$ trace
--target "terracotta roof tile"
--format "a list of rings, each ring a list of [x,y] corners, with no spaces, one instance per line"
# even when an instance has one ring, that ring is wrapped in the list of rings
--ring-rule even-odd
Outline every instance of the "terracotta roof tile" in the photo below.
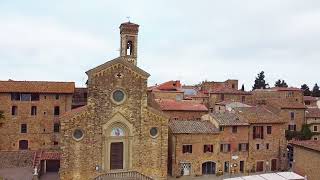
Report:
[[[70,111],[65,112],[61,117],[62,118],[68,118],[73,117],[73,116],[81,113],[87,110],[87,106],[83,106],[81,107],[80,107],[73,109]]]
[[[241,117],[247,120],[249,124],[260,123],[285,123],[287,122],[285,119],[281,118],[277,115],[264,106],[256,106],[252,107],[243,107],[235,108],[236,113]]]
[[[306,117],[309,118],[319,118],[320,116],[320,109],[318,108],[308,108],[306,111]]]
[[[298,146],[306,148],[313,150],[318,151],[320,152],[320,141],[316,140],[307,140],[303,141],[291,141],[290,143],[294,145],[294,146]]]
[[[162,84],[149,87],[148,89],[154,91],[174,91],[183,92],[181,86],[181,84],[179,80],[175,80],[177,81],[170,81],[162,83]]]
[[[214,113],[210,113],[210,115],[220,124],[218,125],[224,126],[241,125],[249,125],[249,124],[246,119],[243,118],[234,113],[230,112],[224,112],[222,113],[216,112]]]
[[[188,100],[183,100],[179,101],[168,99],[157,99],[155,100],[159,105],[161,110],[168,111],[208,111],[207,107],[204,105],[197,102],[192,101]]]
[[[31,93],[61,93],[70,94],[74,93],[75,86],[75,82],[58,82],[38,81],[14,81],[10,80],[8,81],[0,81],[0,93],[18,92]]]
[[[195,133],[199,133],[203,134],[204,133],[209,134],[214,133],[218,133],[219,131],[211,122],[207,121],[203,121],[189,120],[185,121],[179,120],[172,120],[170,121],[169,122],[169,127],[174,134],[186,134]]]
[[[60,152],[43,152],[43,154],[41,156],[41,160],[60,160],[61,154]]]

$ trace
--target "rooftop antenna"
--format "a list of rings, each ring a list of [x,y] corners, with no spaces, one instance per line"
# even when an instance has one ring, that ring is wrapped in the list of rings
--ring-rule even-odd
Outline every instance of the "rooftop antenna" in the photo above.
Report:
[[[129,23],[130,23],[130,16],[125,17],[127,18]]]

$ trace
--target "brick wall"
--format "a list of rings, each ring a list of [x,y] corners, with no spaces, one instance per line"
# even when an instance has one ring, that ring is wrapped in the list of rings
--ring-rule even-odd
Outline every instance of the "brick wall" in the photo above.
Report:
[[[320,178],[320,173],[319,169],[320,165],[320,152],[318,151],[310,150],[302,147],[294,146],[294,158],[293,171],[303,176],[307,175],[308,180],[319,180]]]

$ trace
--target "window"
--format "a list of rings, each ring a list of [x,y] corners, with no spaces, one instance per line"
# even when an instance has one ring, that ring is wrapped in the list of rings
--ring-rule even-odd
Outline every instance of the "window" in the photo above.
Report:
[[[256,144],[256,149],[259,150],[260,148],[260,144]]]
[[[318,126],[314,125],[313,128],[314,132],[318,132]]]
[[[266,143],[266,149],[269,149],[269,143]]]
[[[309,101],[305,101],[305,105],[310,105],[312,103]]]
[[[254,126],[253,129],[253,139],[263,139],[264,132],[263,131],[263,126]]]
[[[27,133],[27,124],[21,124],[21,131],[19,132],[23,133]]]
[[[55,97],[56,101],[57,100],[60,98],[59,94],[56,94]]]
[[[31,95],[31,101],[39,101],[40,99],[40,97],[38,93],[34,93],[32,94]]]
[[[23,93],[21,95],[21,101],[30,101],[31,99],[31,94],[27,94]]]
[[[59,143],[56,141],[54,141],[54,145],[58,145]]]
[[[318,138],[316,137],[314,137],[313,140],[318,140]]]
[[[295,118],[295,113],[294,112],[290,112],[291,120],[294,120]]]
[[[290,124],[292,125],[288,125],[288,130],[291,131],[296,131],[296,125],[294,125]]]
[[[272,126],[267,126],[267,134],[272,134]]]
[[[11,100],[14,101],[20,101],[20,93],[11,93]]]
[[[84,133],[82,129],[75,129],[73,133],[73,138],[77,141],[79,141],[83,139],[84,135]]]
[[[232,84],[232,89],[235,89],[235,84]]]
[[[54,123],[54,132],[56,133],[60,132],[60,124],[58,123]]]
[[[133,45],[132,41],[128,41],[127,44],[126,56],[127,55],[132,55],[133,51]]]
[[[212,108],[210,108],[210,112],[213,113],[214,111],[214,109]]]
[[[224,131],[224,127],[222,126],[220,126],[219,129],[220,131]]]
[[[249,147],[249,144],[247,143],[240,143],[238,146],[238,150],[241,151],[248,151]]]
[[[56,116],[60,115],[60,107],[59,106],[55,106],[54,109],[54,115]]]
[[[151,137],[156,138],[158,135],[158,128],[157,127],[153,127],[150,129],[150,133]]]
[[[211,154],[213,151],[213,145],[204,145],[204,153],[210,152]]]
[[[28,140],[20,140],[19,143],[19,149],[22,150],[27,150],[28,148]]]
[[[241,102],[245,102],[246,97],[244,95],[243,97],[242,95]]]
[[[16,116],[18,113],[18,107],[16,106],[12,106],[12,113],[10,113],[14,116]]]
[[[31,109],[31,115],[33,116],[37,115],[37,107],[36,106],[32,106]]]
[[[237,126],[232,126],[232,133],[237,133]]]
[[[116,104],[120,104],[124,102],[125,100],[125,95],[124,91],[118,89],[112,92],[112,99]]]
[[[229,144],[221,144],[220,147],[220,152],[230,152],[231,148],[231,145]]]
[[[221,94],[221,98],[220,96],[222,102],[223,100],[224,102],[225,97],[224,99],[224,94]]]
[[[192,153],[192,145],[183,145],[183,153]]]

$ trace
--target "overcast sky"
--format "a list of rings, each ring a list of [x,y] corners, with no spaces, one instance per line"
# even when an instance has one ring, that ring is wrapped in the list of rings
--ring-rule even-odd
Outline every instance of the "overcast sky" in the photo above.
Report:
[[[208,0],[186,1],[160,0],[156,1],[146,0],[91,0],[62,0],[48,1],[30,0],[26,1],[16,0],[0,0],[0,79],[65,81],[75,81],[78,86],[83,86],[87,78],[84,72],[96,66],[119,56],[119,25],[127,20],[127,16],[131,16],[131,21],[140,25],[138,48],[138,66],[151,74],[149,85],[170,80],[180,80],[184,84],[193,84],[204,80],[217,81],[223,81],[227,79],[239,79],[239,87],[243,82],[247,89],[251,89],[256,75],[261,71],[265,70],[267,82],[272,85],[278,78],[285,79],[290,86],[300,86],[305,82],[312,88],[315,82],[320,83],[319,77],[320,61],[320,0]]]

